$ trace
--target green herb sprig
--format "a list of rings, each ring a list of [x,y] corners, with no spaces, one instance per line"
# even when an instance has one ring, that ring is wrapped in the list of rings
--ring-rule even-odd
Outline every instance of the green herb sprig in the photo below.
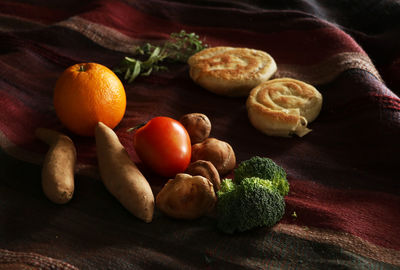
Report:
[[[169,69],[163,64],[166,62],[172,63],[181,62],[186,62],[190,56],[208,47],[208,45],[203,43],[195,33],[188,33],[182,29],[179,33],[171,33],[169,39],[161,46],[154,45],[147,43],[137,48],[134,54],[136,58],[126,56],[118,67],[114,69],[115,73],[122,75],[123,79],[130,83],[134,81],[139,76],[148,76],[154,71],[159,71]]]

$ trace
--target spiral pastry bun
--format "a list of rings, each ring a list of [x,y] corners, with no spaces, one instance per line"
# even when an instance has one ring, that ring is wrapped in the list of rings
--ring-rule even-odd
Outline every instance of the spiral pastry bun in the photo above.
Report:
[[[197,84],[214,93],[226,96],[247,96],[252,88],[267,80],[276,72],[277,68],[276,64],[273,58],[265,52],[259,50],[244,48],[222,47],[213,47],[201,51],[192,56],[187,60],[190,67],[190,76]]]
[[[312,86],[301,81],[289,78],[280,78],[265,82],[252,89],[246,102],[246,106],[249,119],[253,126],[267,135],[287,137],[295,134],[301,137],[308,133],[312,130],[307,128],[307,124],[311,122],[318,116],[322,106],[322,95]]]

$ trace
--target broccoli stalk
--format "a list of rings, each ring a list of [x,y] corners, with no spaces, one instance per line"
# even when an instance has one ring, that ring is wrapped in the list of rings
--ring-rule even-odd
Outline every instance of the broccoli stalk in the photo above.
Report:
[[[240,183],[243,179],[251,177],[256,177],[267,180],[269,179],[282,196],[286,196],[289,191],[289,184],[286,178],[286,173],[283,168],[279,166],[272,160],[268,158],[264,157],[255,156],[248,160],[241,162],[234,172],[235,178],[234,177],[235,182]]]
[[[274,226],[283,216],[285,209],[285,204],[283,196],[278,192],[271,181],[262,179],[257,177],[242,178],[239,183],[235,183],[230,179],[225,179],[222,181],[221,188],[218,192],[218,202],[217,206],[218,214],[218,228],[225,233],[234,233],[236,230],[240,232],[263,226],[270,227]]]

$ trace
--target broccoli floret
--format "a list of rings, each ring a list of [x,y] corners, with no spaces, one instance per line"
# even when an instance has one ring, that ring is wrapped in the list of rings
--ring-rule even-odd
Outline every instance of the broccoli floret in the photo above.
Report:
[[[219,192],[220,194],[227,193],[228,193],[234,190],[235,188],[235,186],[233,182],[232,183],[232,179],[224,179],[221,184],[221,186]]]
[[[268,158],[264,157],[255,156],[248,160],[241,162],[234,172],[235,178],[235,182],[240,183],[244,179],[250,177],[258,177],[266,180],[270,180],[282,196],[286,196],[289,191],[289,184],[286,177],[286,173],[284,169],[276,164],[274,161]]]
[[[218,202],[217,206],[218,216],[218,228],[226,233],[234,233],[236,230],[240,232],[263,226],[270,227],[274,226],[283,216],[285,209],[285,204],[283,196],[276,190],[271,181],[258,178],[259,177],[244,178],[237,184],[228,179],[222,181],[221,188],[218,192]]]

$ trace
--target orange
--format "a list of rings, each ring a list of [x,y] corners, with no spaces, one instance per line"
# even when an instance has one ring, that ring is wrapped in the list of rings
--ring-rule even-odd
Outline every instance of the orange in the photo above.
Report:
[[[126,94],[122,83],[116,75],[111,70],[104,66],[96,63],[83,63],[76,64],[66,69],[60,76],[56,83],[54,91],[54,98],[53,100],[56,113],[61,122],[71,131],[76,134],[83,136],[93,136],[96,124],[100,121],[111,128],[116,127],[123,117],[126,109]]]

